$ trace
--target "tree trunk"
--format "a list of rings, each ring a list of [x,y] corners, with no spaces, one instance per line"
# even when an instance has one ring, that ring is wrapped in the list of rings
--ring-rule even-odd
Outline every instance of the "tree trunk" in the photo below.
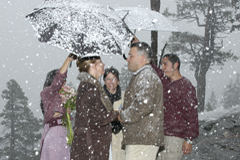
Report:
[[[15,133],[14,128],[15,128],[14,123],[14,115],[15,117],[14,112],[14,103],[13,96],[12,92],[14,91],[11,91],[11,105],[10,103],[11,109],[11,129],[10,133],[11,131],[10,136],[10,151],[9,160],[15,160],[15,151],[14,153],[15,149],[15,144],[14,140],[15,142],[15,136],[14,138]]]
[[[157,60],[158,48],[158,31],[151,31],[151,46],[153,53],[152,62],[156,65],[157,65],[158,59]],[[151,6],[151,10],[153,10],[159,12],[160,12],[160,7],[161,1],[159,0],[150,0]]]
[[[203,112],[204,110],[205,102],[206,86],[206,73],[200,72],[199,77],[195,80],[197,80],[197,91],[198,107],[198,112]]]
[[[203,113],[205,104],[206,84],[206,74],[210,67],[212,60],[212,59],[214,52],[215,47],[214,45],[215,37],[215,33],[214,28],[215,28],[214,24],[215,22],[214,5],[214,1],[210,0],[209,0],[208,11],[207,15],[206,16],[205,35],[204,36],[204,47],[202,56],[200,62],[200,66],[195,72],[195,77],[197,81],[197,91],[198,107],[198,111]]]
[[[151,46],[153,54],[152,59],[152,63],[156,65],[159,63],[157,63],[158,61],[157,55],[158,53],[158,31],[151,31]]]

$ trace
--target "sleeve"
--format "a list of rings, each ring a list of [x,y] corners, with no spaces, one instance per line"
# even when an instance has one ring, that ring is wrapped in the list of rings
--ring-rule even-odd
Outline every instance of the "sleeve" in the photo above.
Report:
[[[153,112],[154,107],[156,102],[154,97],[157,95],[156,91],[156,84],[155,84],[152,76],[148,74],[144,74],[137,80],[137,84],[134,84],[137,86],[134,86],[135,92],[134,98],[129,107],[128,106],[125,110],[124,109],[120,115],[121,120],[125,123],[134,123]]]
[[[153,68],[160,78],[161,80],[164,76],[164,71],[163,73],[162,69],[158,68],[155,64],[151,64],[152,68]]]
[[[193,140],[194,139],[199,136],[199,131],[198,116],[197,101],[195,88],[191,85],[193,84],[189,84],[187,88],[188,88],[183,97],[185,97],[183,103],[184,103],[185,111],[184,118],[187,125],[187,131],[185,133],[185,139]]]
[[[43,99],[50,99],[55,96],[55,95],[59,93],[59,91],[61,88],[65,79],[67,78],[67,71],[63,74],[60,73],[60,70],[58,70],[51,85],[47,87],[45,87],[41,93],[42,100]]]
[[[159,68],[154,64],[151,64],[152,67],[155,71],[159,77],[162,83],[165,84],[169,82],[167,81],[171,80],[167,78],[164,74],[163,70]]]
[[[90,88],[86,91],[85,91],[81,98],[81,103],[80,105],[86,110],[87,114],[87,121],[88,121],[90,126],[103,126],[108,124],[117,118],[119,114],[118,112],[107,112],[107,111],[101,103],[101,101],[98,90],[95,88]]]

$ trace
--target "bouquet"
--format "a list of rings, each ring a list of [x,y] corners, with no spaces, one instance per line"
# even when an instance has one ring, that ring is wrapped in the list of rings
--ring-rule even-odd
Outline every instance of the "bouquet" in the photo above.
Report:
[[[60,93],[60,96],[63,104],[66,109],[69,108],[71,109],[71,111],[75,110],[76,102],[76,91],[72,88],[66,85],[62,87],[59,93]],[[63,116],[63,126],[66,126],[67,128],[67,133],[68,143],[66,144],[70,145],[72,144],[73,138],[73,133],[70,117],[70,116],[66,111],[66,116]]]

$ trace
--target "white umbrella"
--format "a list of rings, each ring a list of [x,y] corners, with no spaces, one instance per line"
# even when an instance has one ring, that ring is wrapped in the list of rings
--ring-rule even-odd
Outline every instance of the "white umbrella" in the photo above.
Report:
[[[143,8],[135,7],[118,7],[120,8],[115,8],[115,10],[117,13],[127,25],[131,30],[142,30],[161,31],[166,31],[177,32],[178,30],[173,24],[173,22],[158,12]]]
[[[130,34],[129,30],[125,24],[114,11],[112,8],[95,3],[90,1],[76,0],[45,0],[44,4],[42,5],[33,12],[26,16],[33,28],[36,32],[40,42],[44,42],[80,56],[84,55],[88,53],[109,54],[121,54],[130,41],[132,34]]]

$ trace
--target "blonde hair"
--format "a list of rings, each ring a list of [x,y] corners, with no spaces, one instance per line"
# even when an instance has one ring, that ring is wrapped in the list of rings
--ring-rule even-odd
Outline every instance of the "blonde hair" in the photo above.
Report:
[[[95,63],[97,59],[87,60],[83,60],[81,59],[77,61],[76,64],[78,68],[79,72],[87,72],[88,74],[90,67],[91,64],[95,64]]]

